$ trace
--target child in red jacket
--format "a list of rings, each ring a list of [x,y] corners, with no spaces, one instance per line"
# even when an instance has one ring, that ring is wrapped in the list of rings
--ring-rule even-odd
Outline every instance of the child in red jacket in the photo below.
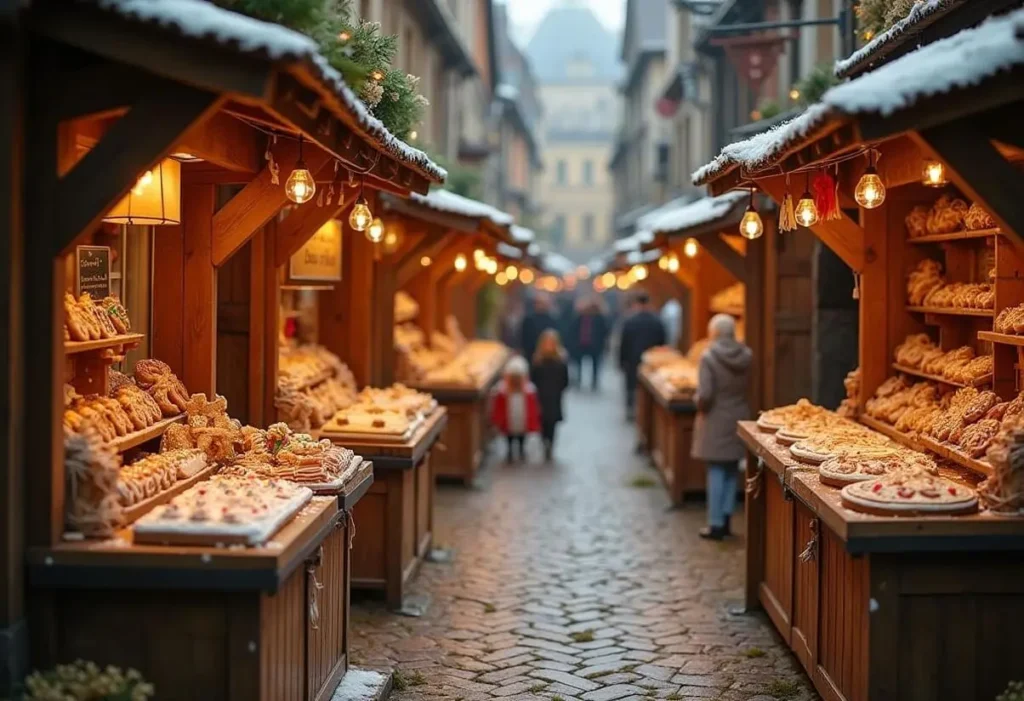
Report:
[[[518,356],[507,362],[504,372],[504,379],[495,389],[492,397],[491,414],[492,423],[508,440],[508,462],[524,459],[524,442],[527,434],[540,432],[541,428],[539,405],[536,388],[528,380],[529,368],[525,359]]]

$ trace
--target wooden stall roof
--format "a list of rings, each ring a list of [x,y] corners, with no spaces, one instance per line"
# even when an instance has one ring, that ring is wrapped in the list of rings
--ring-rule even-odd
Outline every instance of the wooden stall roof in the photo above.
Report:
[[[894,138],[910,131],[919,131],[985,110],[992,109],[1024,99],[1024,41],[1018,35],[1024,25],[1024,13],[1018,11],[924,47],[863,76],[828,90],[819,102],[794,119],[773,130],[725,147],[718,157],[692,174],[695,185],[708,185],[714,195],[752,183],[754,178],[783,173],[856,150],[865,143]]]
[[[335,68],[331,67],[310,38],[278,25],[253,19],[198,0],[85,0],[73,3],[50,0],[37,0],[31,7],[27,20],[33,32],[183,84],[227,96],[223,109],[239,117],[270,128],[300,133],[357,171],[366,172],[367,184],[401,192],[426,192],[431,183],[443,183],[447,173],[422,152],[399,140],[371,115]],[[109,86],[111,99],[117,102],[116,86]]]
[[[873,37],[869,42],[845,59],[837,61],[834,68],[835,76],[840,79],[853,78],[917,49],[918,47],[952,35],[963,29],[977,25],[985,19],[1021,5],[1021,0],[925,0],[914,5],[908,15],[883,32]]]
[[[513,240],[512,227],[515,219],[511,215],[487,204],[444,189],[434,189],[424,194],[414,194],[407,200],[387,195],[381,197],[386,208],[401,215],[429,223],[446,229],[470,234],[483,233],[499,241],[512,244]]]

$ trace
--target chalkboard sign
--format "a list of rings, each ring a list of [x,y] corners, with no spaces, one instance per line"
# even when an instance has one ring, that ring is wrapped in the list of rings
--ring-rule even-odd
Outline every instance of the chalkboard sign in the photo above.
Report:
[[[102,246],[77,246],[76,251],[76,258],[77,290],[79,295],[87,292],[95,299],[102,299],[110,295],[110,247]]]

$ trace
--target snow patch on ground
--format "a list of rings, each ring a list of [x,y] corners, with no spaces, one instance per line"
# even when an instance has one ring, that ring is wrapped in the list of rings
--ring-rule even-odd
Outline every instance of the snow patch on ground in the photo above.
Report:
[[[377,701],[382,698],[382,693],[388,682],[388,677],[375,671],[350,668],[343,678],[332,697],[332,701]]]

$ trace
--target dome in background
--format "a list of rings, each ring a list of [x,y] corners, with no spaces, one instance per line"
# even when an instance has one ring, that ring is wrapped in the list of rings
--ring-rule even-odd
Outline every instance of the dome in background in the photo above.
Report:
[[[551,9],[541,21],[525,50],[536,77],[541,84],[574,83],[603,83],[616,82],[622,73],[618,58],[618,37],[601,23],[589,8],[575,4],[562,4]]]

